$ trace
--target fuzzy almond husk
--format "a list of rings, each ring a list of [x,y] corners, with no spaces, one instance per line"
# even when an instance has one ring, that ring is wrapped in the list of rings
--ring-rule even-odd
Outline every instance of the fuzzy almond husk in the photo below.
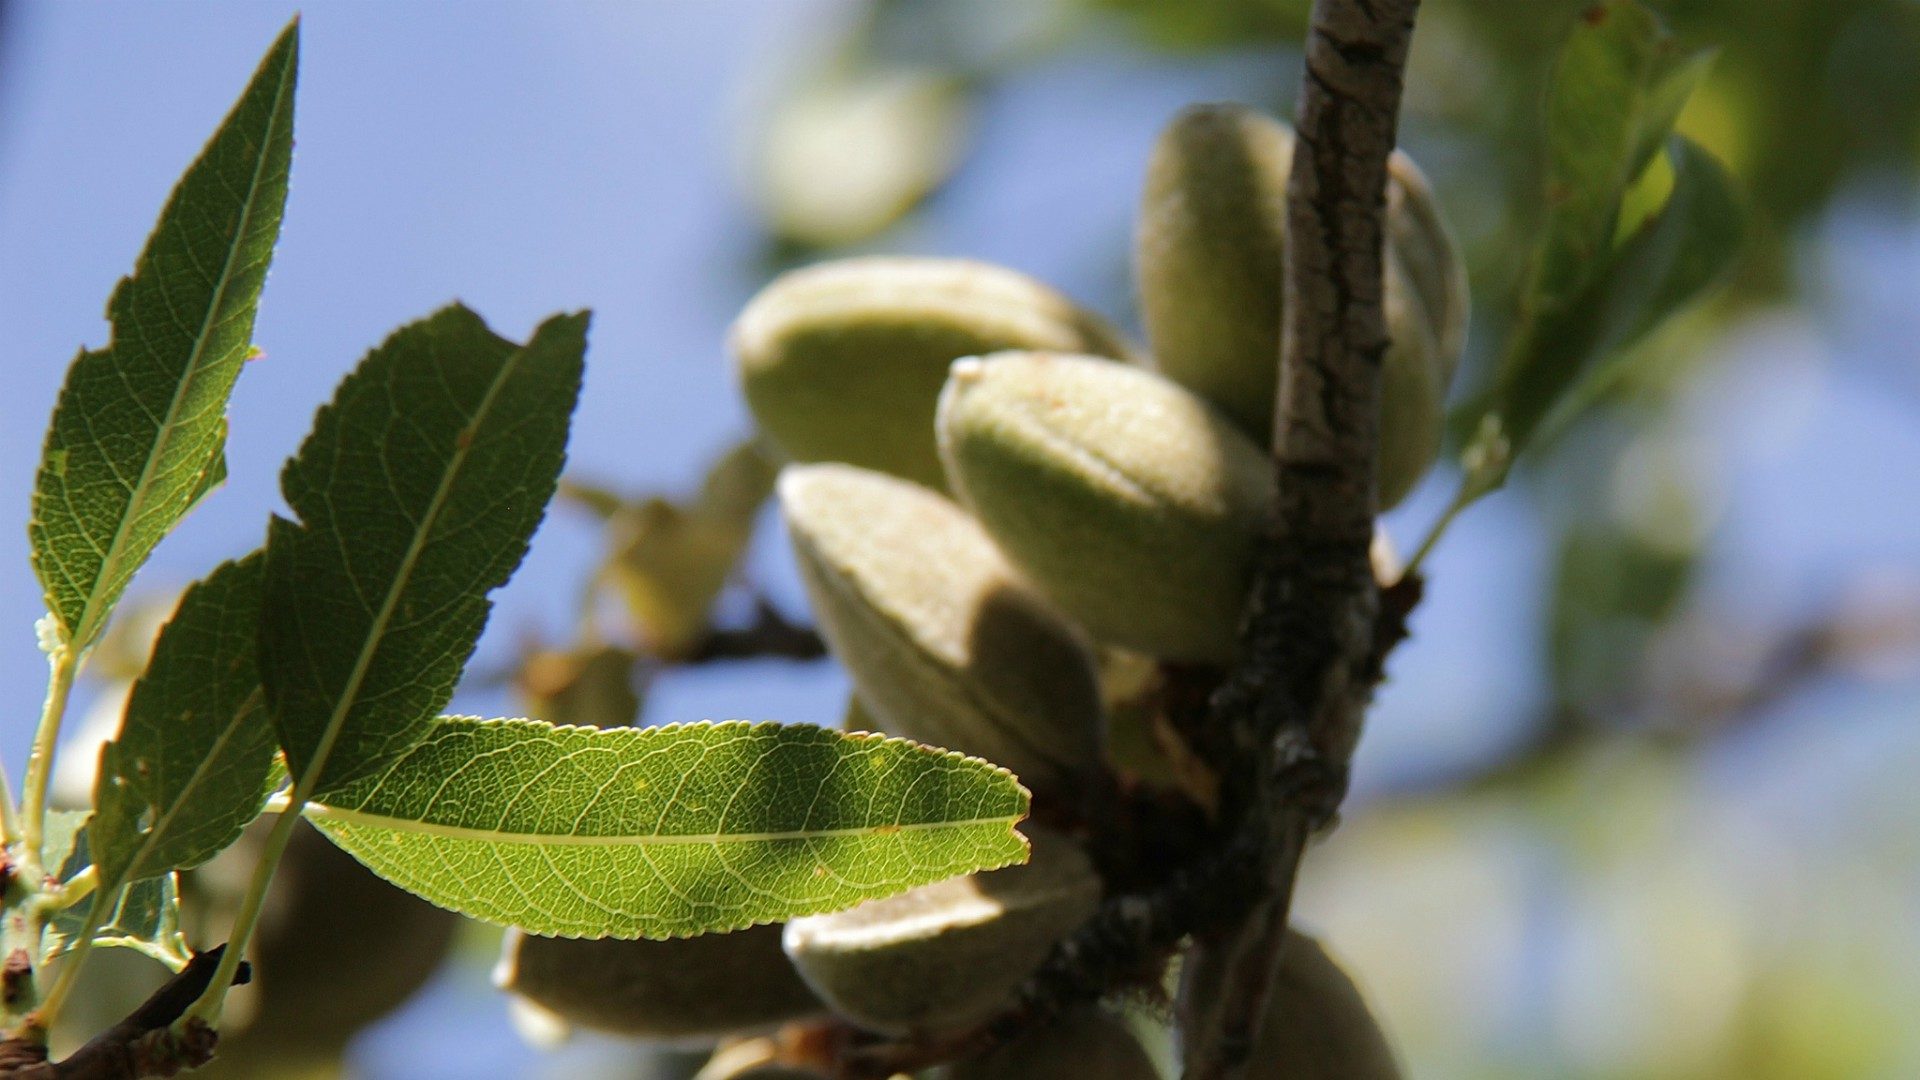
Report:
[[[579,1027],[617,1034],[676,1041],[707,1042],[729,1034],[766,1029],[791,1020],[822,1014],[824,1008],[795,971],[780,948],[781,927],[771,924],[731,933],[665,940],[571,939],[542,937],[510,930],[493,977],[497,985]]]
[[[861,1027],[893,1036],[951,1031],[985,1019],[1002,1006],[1057,942],[1095,912],[1102,888],[1089,859],[1070,839],[1028,826],[1033,858],[1023,865],[950,879],[839,912],[796,919],[787,924],[783,940],[786,952],[807,982],[840,1015]]]
[[[1290,929],[1282,949],[1260,1033],[1246,1073],[1248,1080],[1403,1080],[1403,1074],[1386,1038],[1353,981],[1313,938]],[[1206,954],[1184,972],[1184,997],[1204,1009],[1206,1003],[1192,1000],[1218,985],[1219,968],[1215,954]]]
[[[1256,533],[1266,511],[1273,470],[1265,454],[1208,402],[1166,377],[1096,357],[1015,351],[956,363],[937,414],[942,450],[954,488],[1009,559],[1062,610],[1102,642],[1173,660],[1227,664],[1235,656],[1237,623],[1247,593]]]
[[[1136,271],[1140,303],[1157,369],[1222,407],[1262,446],[1271,439],[1280,358],[1286,230],[1285,194],[1292,163],[1292,129],[1256,110],[1231,103],[1189,107],[1170,122],[1151,155],[1136,238]],[[1398,502],[1430,466],[1439,448],[1439,419],[1464,343],[1468,310],[1465,268],[1423,175],[1406,155],[1395,152],[1389,166],[1386,308],[1390,344],[1384,359],[1380,487],[1383,508]]]
[[[735,323],[730,337],[740,384],[760,431],[792,462],[839,461],[889,473],[937,488],[944,482],[931,427],[935,403],[951,362],[961,357],[1011,348],[1052,349],[1126,357],[1130,348],[1110,326],[1053,289],[1021,273],[986,263],[957,259],[864,257],[828,262],[783,274],[752,298]]]
[[[978,756],[1010,768],[1035,791],[1073,791],[1102,760],[1105,720],[1093,656],[1082,635],[1021,581],[979,525],[951,501],[926,488],[884,474],[837,464],[788,467],[779,481],[780,502],[820,631],[849,673],[865,711],[884,732]]]

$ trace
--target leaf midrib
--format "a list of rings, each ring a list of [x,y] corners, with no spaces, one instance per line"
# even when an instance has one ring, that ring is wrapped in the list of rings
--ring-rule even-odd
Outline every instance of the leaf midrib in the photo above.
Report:
[[[764,843],[808,839],[826,839],[961,829],[1018,822],[1022,814],[942,821],[735,833],[587,835],[515,832],[425,821],[309,802],[304,811],[311,818],[342,825],[378,828],[452,840],[493,844],[524,844],[538,846],[717,846],[740,843]]]
[[[300,777],[291,802],[297,807],[311,797],[358,693],[396,607],[415,570],[425,542],[445,508],[453,485],[479,440],[478,433],[504,384],[528,355],[538,339],[537,333],[526,345],[515,349],[504,361],[462,431],[473,433],[471,438],[456,438],[453,454],[403,556],[398,569],[358,653],[342,694],[337,700],[313,757]]]
[[[285,95],[292,80],[287,75],[295,54],[289,50],[281,69],[270,110],[267,129],[249,181],[240,219],[191,352],[187,368],[169,403],[155,443],[149,453],[112,540],[102,558],[102,563],[68,644],[75,648],[87,648],[91,634],[97,631],[99,602],[108,582],[113,579],[133,522],[139,519],[158,462],[171,439],[183,400],[199,368],[215,314],[223,307],[239,248],[249,235],[258,204],[258,195],[266,162],[271,157]]]

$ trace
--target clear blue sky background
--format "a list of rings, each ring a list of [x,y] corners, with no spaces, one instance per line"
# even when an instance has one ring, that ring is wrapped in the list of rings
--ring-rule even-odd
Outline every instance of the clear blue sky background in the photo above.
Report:
[[[513,337],[556,309],[595,309],[586,394],[574,430],[572,469],[631,491],[688,487],[706,459],[746,427],[721,350],[725,325],[756,281],[757,234],[738,184],[739,139],[791,41],[834,9],[814,0],[625,3],[313,2],[305,10],[292,197],[256,332],[267,358],[248,367],[233,400],[230,483],[162,547],[135,588],[177,586],[259,542],[280,466],[337,380],[392,328],[459,297]],[[0,499],[23,525],[42,431],[66,365],[80,345],[104,342],[103,301],[130,264],[174,178],[198,150],[295,4],[258,3],[30,3],[17,7],[0,55]],[[1815,240],[1809,291],[1826,302],[1752,326],[1685,413],[1700,464],[1724,495],[1715,575],[1762,614],[1794,610],[1849,566],[1920,567],[1920,440],[1906,396],[1920,395],[1920,235],[1912,209],[1861,191]],[[1127,320],[1120,266],[1147,144],[1179,104],[1244,89],[1255,57],[1182,65],[1094,42],[998,90],[984,103],[966,171],[896,246],[999,260],[1047,278]],[[1361,760],[1360,788],[1467,760],[1497,745],[1536,693],[1534,641],[1545,555],[1515,493],[1478,508],[1442,549],[1415,642],[1401,654]],[[454,979],[368,1042],[363,1062],[374,1078],[508,1075],[536,1060],[500,1025],[500,1001],[469,979]],[[1821,798],[1916,757],[1910,679],[1827,717],[1795,716],[1735,750],[1745,775],[1787,774],[1814,728],[1856,764],[1799,780]],[[652,721],[734,716],[833,721],[845,687],[834,671],[759,664],[667,682],[649,704]],[[595,531],[563,512],[548,522],[519,578],[502,595],[479,664],[503,664],[526,632],[562,633],[573,594],[594,553]],[[0,634],[0,684],[10,688],[0,750],[19,769],[44,678],[30,623],[41,603],[20,527],[0,528],[0,611],[16,613],[11,634]],[[791,607],[800,598],[778,538],[768,532],[756,570]],[[1395,519],[1404,537],[1423,526],[1441,491],[1432,484]],[[470,709],[506,709],[497,694],[465,698]]]

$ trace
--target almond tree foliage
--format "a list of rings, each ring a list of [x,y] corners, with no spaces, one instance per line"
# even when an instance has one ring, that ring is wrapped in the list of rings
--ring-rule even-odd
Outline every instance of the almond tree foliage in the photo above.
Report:
[[[1344,971],[1285,917],[1304,839],[1331,822],[1366,702],[1420,595],[1420,564],[1460,511],[1502,484],[1525,452],[1598,398],[1634,345],[1713,286],[1739,246],[1741,205],[1716,158],[1672,129],[1709,66],[1634,0],[1610,0],[1571,24],[1546,97],[1545,209],[1507,312],[1496,374],[1464,407],[1461,492],[1406,563],[1371,545],[1374,513],[1402,497],[1438,458],[1468,322],[1468,274],[1444,208],[1412,159],[1390,151],[1413,3],[1320,3],[1310,35],[1301,134],[1250,106],[1198,106],[1173,119],[1152,154],[1135,261],[1149,340],[1138,345],[1054,289],[1009,270],[956,260],[857,258],[784,274],[748,304],[730,341],[758,431],[716,463],[695,497],[634,499],[560,478],[588,337],[586,313],[555,315],[517,344],[457,303],[394,331],[342,383],[281,475],[290,518],[270,516],[258,551],[219,566],[182,594],[127,695],[117,734],[101,749],[90,814],[48,810],[52,755],[75,678],[110,638],[116,604],[155,545],[223,479],[226,400],[254,345],[253,319],[287,199],[299,33],[290,25],[170,198],[132,274],[113,291],[111,342],[74,360],[47,437],[30,526],[51,678],[20,800],[2,799],[9,872],[2,1076],[163,1076],[216,1061],[228,989],[244,980],[274,875],[319,834],[378,875],[441,908],[512,929],[498,980],[546,1020],[661,1039],[725,1040],[701,1076],[1158,1077],[1167,1065],[1106,1000],[1171,991],[1185,1076],[1398,1077],[1391,1045]],[[486,621],[557,491],[606,522],[608,543],[574,643],[530,656],[516,677],[532,718],[443,716]],[[844,729],[737,721],[637,726],[645,680],[668,666],[828,651],[855,681]],[[178,971],[148,1002],[57,1063],[46,1046],[91,953],[129,947]],[[777,500],[808,587],[817,633],[759,600],[745,625],[717,618],[766,502]],[[182,909],[183,879],[225,852],[251,857],[245,886],[222,921]],[[598,618],[610,598],[630,632],[611,641]]]

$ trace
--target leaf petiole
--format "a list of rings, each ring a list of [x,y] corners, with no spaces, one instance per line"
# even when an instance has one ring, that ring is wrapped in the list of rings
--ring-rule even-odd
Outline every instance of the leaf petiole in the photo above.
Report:
[[[46,698],[27,762],[19,827],[23,850],[23,868],[29,872],[28,882],[35,889],[39,888],[42,875],[43,842],[47,795],[55,748],[79,665],[79,657],[65,644],[55,646],[48,654],[50,671]]]
[[[117,903],[119,890],[96,891],[90,883],[87,887],[93,898],[80,934],[73,940],[72,949],[62,962],[55,978],[34,1014],[41,1029],[50,1029],[75,985],[96,936]],[[93,867],[73,879],[76,883],[84,878],[93,878]]]
[[[302,794],[298,799],[288,798],[265,844],[230,932],[220,963],[206,989],[184,1015],[217,1026],[224,1004],[224,999],[233,982],[263,908],[269,886],[307,799]],[[317,775],[317,768],[309,771]]]

